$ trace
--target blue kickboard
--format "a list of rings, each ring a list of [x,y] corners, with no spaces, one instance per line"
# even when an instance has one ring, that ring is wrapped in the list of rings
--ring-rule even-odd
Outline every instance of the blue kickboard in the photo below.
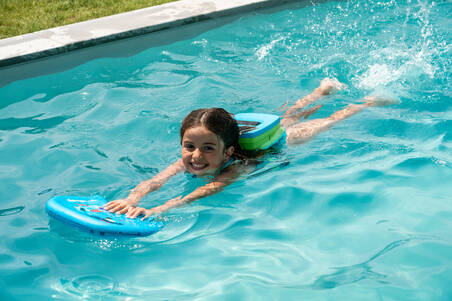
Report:
[[[102,235],[117,236],[148,236],[158,231],[163,227],[163,223],[150,218],[143,221],[139,218],[132,219],[125,216],[124,214],[120,215],[106,211],[103,207],[107,202],[103,197],[99,196],[88,197],[74,196],[55,196],[47,201],[46,208],[47,213],[52,217],[63,222],[80,228],[91,233]]]
[[[250,138],[258,136],[267,131],[271,129],[280,123],[280,117],[276,115],[271,114],[257,113],[239,113],[234,115],[234,117],[239,124],[241,120],[242,121],[252,121],[259,122],[255,129],[245,133],[241,133],[241,137],[246,138]]]

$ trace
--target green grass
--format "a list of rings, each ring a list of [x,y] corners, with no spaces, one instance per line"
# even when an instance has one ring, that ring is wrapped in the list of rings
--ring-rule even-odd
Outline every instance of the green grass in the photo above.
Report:
[[[177,0],[0,0],[0,39],[64,25],[133,10],[157,5]]]

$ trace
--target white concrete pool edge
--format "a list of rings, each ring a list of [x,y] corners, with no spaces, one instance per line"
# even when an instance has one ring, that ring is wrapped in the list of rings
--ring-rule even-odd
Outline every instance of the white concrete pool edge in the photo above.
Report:
[[[116,40],[145,34],[205,20],[245,12],[259,8],[268,7],[294,1],[296,0],[182,0],[165,4],[77,23],[0,40],[0,67],[4,67],[70,51]]]

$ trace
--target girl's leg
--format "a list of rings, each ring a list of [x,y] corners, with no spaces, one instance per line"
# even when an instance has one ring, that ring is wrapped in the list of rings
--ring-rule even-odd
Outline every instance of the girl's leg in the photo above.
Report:
[[[305,142],[311,138],[318,133],[329,128],[331,126],[339,121],[351,116],[359,112],[363,109],[371,106],[389,104],[389,102],[383,103],[384,102],[379,102],[374,98],[369,97],[364,99],[365,103],[359,104],[350,104],[345,108],[332,114],[332,115],[326,118],[316,119],[300,123],[292,126],[286,129],[287,139],[286,137],[287,144],[300,144]]]
[[[321,82],[319,86],[310,94],[296,101],[294,105],[288,108],[282,117],[281,123],[283,127],[287,128],[298,121],[302,117],[308,118],[312,114],[316,112],[321,106],[321,104],[308,110],[302,111],[297,113],[297,111],[301,109],[314,102],[323,96],[331,94],[334,91],[339,90],[345,87],[345,85],[341,83],[336,79],[325,78]]]

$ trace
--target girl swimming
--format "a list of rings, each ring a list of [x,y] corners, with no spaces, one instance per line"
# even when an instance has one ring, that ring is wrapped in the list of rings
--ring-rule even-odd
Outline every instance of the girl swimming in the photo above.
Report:
[[[238,142],[239,136],[239,128],[235,119],[223,108],[195,109],[185,117],[180,128],[182,154],[181,158],[154,177],[141,183],[131,190],[127,198],[111,201],[104,206],[106,210],[132,218],[143,215],[143,219],[166,211],[174,207],[180,206],[221,191],[224,187],[235,181],[240,175],[253,169],[253,164],[246,164]],[[320,108],[320,105],[304,111],[298,111],[320,98],[346,86],[335,79],[324,78],[318,88],[310,94],[296,101],[296,103],[286,110],[281,120],[281,124],[284,128],[286,133],[286,143],[290,145],[299,144],[305,142],[319,132],[328,128],[335,123],[352,115],[367,107],[388,104],[388,102],[369,97],[365,98],[363,104],[352,104],[328,117],[299,122],[302,117],[306,119]],[[180,172],[187,172],[200,177],[211,176],[212,180],[207,184],[196,189],[187,195],[174,198],[159,206],[149,209],[142,208],[137,206],[141,198],[153,191],[157,190],[170,178]]]

